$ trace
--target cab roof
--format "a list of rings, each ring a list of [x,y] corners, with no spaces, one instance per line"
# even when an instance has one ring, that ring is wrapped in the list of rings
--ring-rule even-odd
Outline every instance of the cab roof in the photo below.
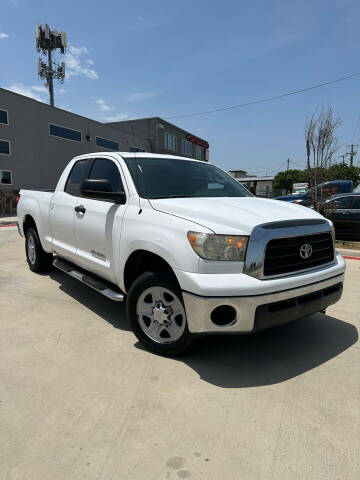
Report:
[[[175,155],[161,154],[145,152],[112,152],[124,158],[150,158],[148,159],[155,158],[173,159],[176,160],[186,160],[200,162],[205,163],[201,160],[199,160],[187,157],[179,156]]]

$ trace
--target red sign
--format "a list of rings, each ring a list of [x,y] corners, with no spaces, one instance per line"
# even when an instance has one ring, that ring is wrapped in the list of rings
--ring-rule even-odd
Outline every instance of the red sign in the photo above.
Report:
[[[188,140],[191,142],[201,146],[207,149],[209,148],[209,144],[208,142],[201,139],[193,135],[188,135]]]

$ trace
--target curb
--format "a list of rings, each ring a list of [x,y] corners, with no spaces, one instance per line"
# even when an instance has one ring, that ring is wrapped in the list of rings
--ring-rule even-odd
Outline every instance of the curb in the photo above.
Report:
[[[337,249],[338,252],[345,258],[359,258],[360,260],[360,250],[350,249]]]

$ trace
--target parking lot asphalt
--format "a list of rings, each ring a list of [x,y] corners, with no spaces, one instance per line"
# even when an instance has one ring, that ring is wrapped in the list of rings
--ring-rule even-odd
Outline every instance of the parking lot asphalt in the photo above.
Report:
[[[43,276],[30,272],[25,261],[23,241],[14,227],[0,228],[0,480],[108,480],[195,479],[358,480],[360,470],[360,361],[358,337],[360,300],[360,261],[348,260],[343,299],[324,314],[319,313],[290,324],[250,336],[208,337],[197,340],[189,353],[181,358],[173,359],[157,356],[144,350],[130,330],[122,306],[109,300],[61,272],[53,271]]]

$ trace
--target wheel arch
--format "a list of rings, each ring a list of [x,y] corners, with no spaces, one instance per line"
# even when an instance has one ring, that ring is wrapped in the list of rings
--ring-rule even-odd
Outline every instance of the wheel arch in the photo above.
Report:
[[[179,282],[173,269],[168,262],[158,255],[148,250],[138,249],[131,253],[125,264],[123,280],[124,282],[125,291],[128,292],[133,282],[143,273],[147,271],[155,271],[165,273],[172,277],[180,289],[181,289]]]
[[[26,214],[23,220],[23,228],[24,236],[26,236],[26,233],[29,228],[33,228],[38,234],[38,231],[36,223],[34,219],[31,214]]]

